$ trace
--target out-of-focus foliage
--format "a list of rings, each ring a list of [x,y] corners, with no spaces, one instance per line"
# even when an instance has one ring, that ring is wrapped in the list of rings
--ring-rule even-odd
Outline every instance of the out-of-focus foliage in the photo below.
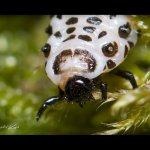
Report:
[[[40,50],[40,49],[45,43],[48,37],[44,31],[50,20],[50,16],[26,16],[21,15],[15,16],[0,16],[0,134],[138,134],[136,133],[146,134],[150,134],[150,121],[149,117],[150,113],[150,71],[149,73],[150,65],[150,16],[139,16],[135,17],[136,23],[142,32],[137,45],[132,50],[126,60],[120,67],[133,72],[139,85],[138,89],[132,90],[129,82],[121,78],[107,74],[103,78],[108,84],[109,98],[107,102],[101,103],[99,91],[96,91],[92,94],[96,97],[96,101],[87,102],[83,108],[79,107],[77,103],[73,103],[60,102],[46,110],[40,121],[37,123],[35,117],[38,109],[45,99],[51,96],[57,95],[58,91],[56,86],[50,81],[46,75],[44,68],[44,57]]]

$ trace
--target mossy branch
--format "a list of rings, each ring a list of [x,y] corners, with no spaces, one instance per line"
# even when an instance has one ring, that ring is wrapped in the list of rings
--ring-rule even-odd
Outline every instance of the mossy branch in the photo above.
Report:
[[[104,134],[106,135],[119,134],[134,134],[143,133],[149,130],[150,128],[150,84],[150,72],[148,72],[145,76],[143,83],[144,81],[144,83],[136,89],[135,90],[127,91],[126,91],[124,95],[123,95],[117,100],[115,102],[111,107],[111,113],[112,117],[117,118],[117,120],[121,120],[116,122],[108,124],[104,124],[102,123],[104,126],[108,128],[109,129],[104,131],[95,133],[100,135]],[[120,95],[120,93],[118,93],[118,98]]]

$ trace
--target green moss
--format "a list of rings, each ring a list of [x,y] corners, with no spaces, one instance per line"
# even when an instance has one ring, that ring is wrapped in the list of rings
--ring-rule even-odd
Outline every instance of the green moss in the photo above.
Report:
[[[58,91],[56,86],[49,80],[45,73],[44,66],[44,57],[40,50],[47,40],[47,36],[44,31],[49,22],[49,16],[23,16],[0,16],[0,134],[95,134],[138,134],[136,133],[146,134],[150,133],[150,122],[149,118],[150,112],[150,94],[149,96],[150,88],[150,71],[149,73],[150,65],[150,32],[149,28],[150,24],[150,16],[138,16],[134,19],[142,32],[142,34],[137,44],[130,53],[126,60],[120,67],[128,70],[134,73],[139,86],[136,90],[128,90],[132,88],[129,83],[123,79],[113,76],[109,76],[109,74],[103,77],[108,83],[109,98],[107,102],[101,103],[99,91],[95,91],[94,96],[96,97],[96,101],[88,102],[82,109],[76,104],[67,103],[63,101],[48,109],[46,111],[39,122],[36,122],[35,117],[38,109],[45,99],[50,96],[57,95]]]

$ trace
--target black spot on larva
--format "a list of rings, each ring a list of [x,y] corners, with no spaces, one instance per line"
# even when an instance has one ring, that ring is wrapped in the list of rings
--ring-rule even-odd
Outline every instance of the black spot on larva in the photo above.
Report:
[[[62,36],[60,32],[61,31],[57,31],[54,35],[55,37],[60,39]]]
[[[62,41],[65,42],[69,40],[74,39],[76,35],[70,35],[69,37]]]
[[[111,60],[108,60],[107,63],[108,68],[111,69],[115,67],[116,65],[116,63]]]
[[[78,38],[85,41],[92,41],[91,37],[87,35],[79,35]]]
[[[116,17],[116,15],[110,15],[110,19],[112,19]]]
[[[75,49],[74,56],[80,57],[80,60],[88,64],[88,72],[93,72],[95,70],[96,66],[96,61],[94,57],[86,50],[79,49]]]
[[[128,49],[127,45],[125,45],[124,58],[126,57],[128,53]]]
[[[57,15],[55,16],[59,19],[62,19],[62,15]]]
[[[66,61],[67,58],[72,56],[72,52],[71,49],[66,49],[68,50],[63,50],[60,54],[56,56],[53,66],[54,73],[56,74],[60,74],[61,72],[60,64]]]
[[[71,27],[66,30],[67,34],[70,34],[74,32],[76,28],[75,27]]]
[[[102,31],[98,36],[98,39],[103,37],[103,36],[107,35],[107,32],[106,31]]]
[[[51,49],[51,45],[47,43],[41,48],[41,50],[44,54],[45,57],[48,57]]]
[[[131,27],[129,23],[127,21],[127,23],[119,27],[118,32],[120,37],[123,38],[127,38],[131,32]]]
[[[89,33],[93,33],[94,32],[96,28],[95,27],[87,26],[82,28],[84,29],[83,30]]]
[[[113,42],[113,44],[111,43],[104,44],[102,47],[102,51],[105,56],[107,57],[111,57],[115,56],[115,55],[118,51],[118,46],[116,42]]]
[[[130,41],[128,41],[128,43],[131,49],[134,45],[134,43]]]
[[[72,53],[71,49],[67,49],[69,50],[63,50],[60,55],[61,55],[62,58],[65,57],[73,55],[72,54]]]
[[[67,25],[76,24],[78,22],[78,18],[76,17],[73,17],[69,18],[66,22]]]
[[[52,33],[52,26],[49,25],[45,30],[46,33],[49,34],[49,37]]]
[[[87,20],[88,23],[96,25],[100,25],[102,21],[102,20],[97,17],[89,17]]]

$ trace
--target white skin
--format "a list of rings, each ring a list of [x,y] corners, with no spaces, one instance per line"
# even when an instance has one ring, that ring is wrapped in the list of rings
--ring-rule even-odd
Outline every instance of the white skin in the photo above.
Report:
[[[49,38],[47,42],[51,45],[51,50],[49,55],[47,59],[46,71],[48,76],[52,81],[53,83],[57,85],[63,90],[69,78],[75,75],[80,75],[87,78],[91,79],[95,78],[103,73],[109,72],[123,62],[126,57],[124,57],[125,49],[125,44],[128,48],[130,51],[130,47],[128,41],[132,42],[135,45],[137,41],[137,35],[136,30],[132,24],[132,23],[128,16],[121,15],[117,15],[117,16],[111,19],[110,20],[110,15],[73,15],[75,16],[69,15],[64,15],[63,14],[62,19],[58,19],[55,15],[52,19],[50,23],[52,27],[53,31],[53,33]],[[94,71],[93,72],[89,72],[87,63],[85,63],[78,58],[80,57],[68,57],[65,62],[60,65],[60,68],[62,72],[63,73],[57,74],[54,73],[53,65],[57,55],[58,55],[63,51],[68,49],[70,49],[74,55],[75,48],[76,49],[81,49],[86,50],[93,56],[96,61],[96,67]],[[108,43],[112,43],[113,45],[113,42],[116,42],[118,46],[118,52],[112,57],[107,57],[103,54],[102,49],[103,45]],[[127,22],[130,23],[132,29],[130,35],[126,38],[121,38],[118,33],[118,31],[119,27],[127,23]],[[97,17],[101,19],[102,21],[100,25],[89,24],[86,20],[90,17]],[[79,21],[75,24],[70,25],[66,25],[66,21],[72,17],[77,17]],[[87,35],[91,37],[93,40],[88,42],[80,39],[78,39],[78,35]],[[92,33],[88,33],[82,29],[86,26],[91,26],[96,28],[94,32]],[[116,65],[116,66],[110,69],[106,65],[108,60],[110,60],[111,59]],[[76,29],[73,33],[69,34],[66,33],[66,30],[70,27],[75,27]],[[103,37],[98,39],[98,34],[103,31],[106,31],[107,33],[108,34]],[[63,42],[62,41],[68,38],[68,36],[73,34],[77,36],[73,39]],[[61,38],[57,38],[53,35],[59,30],[62,36]],[[104,70],[105,65],[106,69]]]

